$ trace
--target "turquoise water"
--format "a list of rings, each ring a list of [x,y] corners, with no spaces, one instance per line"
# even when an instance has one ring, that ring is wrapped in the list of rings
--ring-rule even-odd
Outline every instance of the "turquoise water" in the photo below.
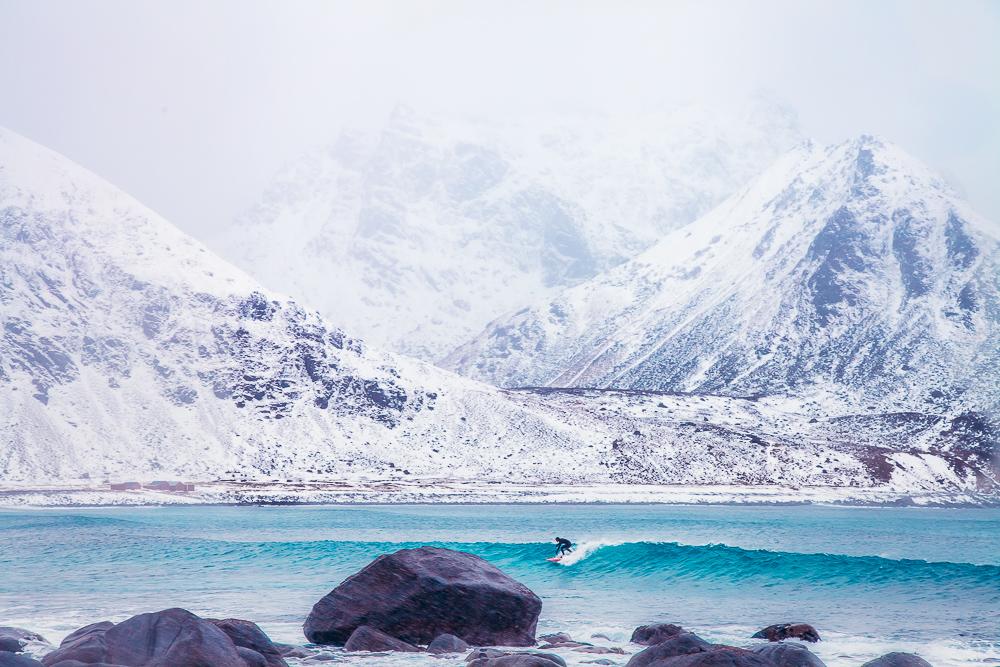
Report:
[[[917,650],[938,666],[1000,663],[1000,509],[836,508],[831,507],[483,506],[219,507],[122,508],[0,511],[0,623],[26,626],[58,638],[85,623],[178,605],[203,615],[247,617],[258,622],[277,639],[302,643],[300,624],[316,600],[377,555],[406,546],[432,544],[465,550],[486,558],[536,591],[544,601],[540,630],[567,630],[584,640],[597,631],[624,642],[635,625],[658,620],[680,623],[713,640],[743,643],[752,631],[775,622],[804,621],[816,625],[825,640],[815,649],[831,665],[854,665],[888,650]],[[547,563],[556,533],[578,542],[578,551],[566,566]]]

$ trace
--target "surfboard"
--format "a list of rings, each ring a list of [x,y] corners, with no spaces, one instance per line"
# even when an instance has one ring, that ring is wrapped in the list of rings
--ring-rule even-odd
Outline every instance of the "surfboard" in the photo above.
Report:
[[[545,559],[549,562],[558,562],[561,560],[561,556],[556,556],[558,557],[552,557]]]

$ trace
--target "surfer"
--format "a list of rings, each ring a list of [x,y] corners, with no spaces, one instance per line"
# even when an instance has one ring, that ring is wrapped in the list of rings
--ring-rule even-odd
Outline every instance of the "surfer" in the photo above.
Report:
[[[559,537],[555,537],[555,542],[557,546],[556,558],[560,558],[567,554],[572,552],[572,543],[567,539]]]

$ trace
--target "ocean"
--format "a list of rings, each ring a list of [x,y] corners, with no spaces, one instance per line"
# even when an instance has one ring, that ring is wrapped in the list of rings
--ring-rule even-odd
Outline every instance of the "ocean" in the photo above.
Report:
[[[0,510],[0,625],[15,625],[38,631],[54,642],[83,624],[177,606],[207,617],[238,617],[257,621],[275,640],[304,644],[300,626],[315,601],[375,557],[400,548],[430,544],[476,553],[530,587],[544,600],[538,633],[564,631],[585,642],[598,633],[624,645],[635,625],[660,621],[680,624],[707,639],[741,645],[759,628],[778,622],[808,622],[817,628],[824,640],[810,647],[830,666],[854,666],[893,649],[917,652],[937,667],[1000,664],[1000,509],[871,508],[814,506],[513,505],[390,506],[304,506],[178,507]],[[427,656],[409,655],[389,658],[357,658],[366,665],[450,664]],[[557,534],[577,543],[576,552],[562,564],[549,564]],[[594,659],[593,655],[563,652],[571,665]]]

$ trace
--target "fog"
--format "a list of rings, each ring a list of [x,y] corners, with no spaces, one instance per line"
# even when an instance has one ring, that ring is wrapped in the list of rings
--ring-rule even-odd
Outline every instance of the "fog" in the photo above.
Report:
[[[283,163],[333,138],[344,124],[378,125],[399,101],[426,113],[471,113],[504,117],[536,112],[647,112],[677,101],[717,105],[762,91],[796,110],[806,135],[831,142],[864,132],[881,134],[936,167],[988,217],[1000,218],[1000,24],[1000,3],[990,2],[534,2],[274,2],[238,0],[149,2],[135,0],[79,2],[0,0],[0,123],[65,154],[109,179],[193,234],[207,237],[248,206]]]

